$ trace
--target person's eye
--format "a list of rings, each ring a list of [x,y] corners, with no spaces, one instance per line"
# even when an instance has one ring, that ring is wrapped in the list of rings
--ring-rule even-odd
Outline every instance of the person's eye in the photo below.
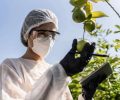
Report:
[[[39,37],[43,34],[40,33],[38,33],[38,37]]]
[[[39,33],[37,37],[45,37],[44,34]]]

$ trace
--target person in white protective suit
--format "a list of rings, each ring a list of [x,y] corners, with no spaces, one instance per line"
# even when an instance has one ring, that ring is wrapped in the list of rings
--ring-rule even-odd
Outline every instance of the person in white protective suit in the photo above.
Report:
[[[73,100],[72,96],[68,87],[69,82],[69,77],[82,71],[83,69],[88,63],[92,56],[93,50],[94,52],[95,45],[93,42],[92,44],[86,43],[86,44],[82,51],[80,52],[81,56],[80,57],[75,59],[74,56],[76,52],[76,49],[77,39],[73,40],[72,48],[60,62],[54,65],[51,65],[46,62],[44,58],[46,57],[53,45],[55,40],[56,35],[60,33],[58,31],[57,33],[58,27],[58,22],[57,18],[53,12],[47,9],[35,9],[37,10],[32,10],[26,17],[22,27],[21,34],[21,40],[23,44],[23,45],[27,47],[25,54],[18,58],[8,58],[3,61],[0,66],[0,100]],[[82,86],[82,90],[83,90],[82,94],[78,97],[78,100],[91,100],[94,94],[97,87],[97,84],[101,81],[95,81],[93,85],[95,86],[91,88],[89,88],[89,84],[84,85],[86,86]]]

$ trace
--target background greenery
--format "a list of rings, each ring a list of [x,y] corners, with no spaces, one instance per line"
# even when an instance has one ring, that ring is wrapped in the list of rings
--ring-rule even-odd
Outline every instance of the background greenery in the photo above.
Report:
[[[120,48],[120,41],[119,37],[114,38],[116,39],[110,40],[109,39],[110,37],[114,35],[115,37],[115,35],[120,33],[120,25],[116,25],[112,28],[114,29],[104,29],[104,27],[102,27],[102,25],[97,24],[97,20],[96,22],[97,16],[95,20],[96,27],[94,31],[90,32],[87,33],[88,34],[92,37],[96,38],[96,48],[95,52],[101,54],[108,54],[110,55],[109,56],[108,58],[102,57],[98,57],[94,56],[89,63],[85,69],[80,73],[76,75],[72,76],[73,81],[71,83],[69,86],[70,89],[73,96],[74,100],[77,100],[78,96],[81,92],[82,91],[81,88],[80,80],[88,75],[92,72],[99,68],[103,63],[108,62],[109,62],[112,68],[113,72],[109,77],[100,84],[94,96],[94,99],[97,100],[120,100],[120,57],[116,55],[119,52]],[[92,19],[91,17],[87,17],[89,16],[90,12],[89,13],[87,16],[86,20]],[[96,2],[102,1],[100,0],[90,0]],[[90,6],[89,6],[87,11],[90,10]],[[110,53],[111,52],[115,55],[112,55],[108,53]],[[104,13],[102,17],[106,17]],[[83,22],[83,27],[84,25],[84,20]],[[84,33],[85,34],[86,34],[86,32]],[[101,17],[100,15],[99,17]]]

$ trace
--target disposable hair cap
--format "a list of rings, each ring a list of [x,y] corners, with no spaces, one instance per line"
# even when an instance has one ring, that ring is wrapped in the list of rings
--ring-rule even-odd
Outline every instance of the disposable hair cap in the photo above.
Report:
[[[27,46],[27,42],[29,33],[31,30],[32,29],[41,25],[47,23],[51,22],[54,23],[54,24],[57,30],[58,28],[58,20],[56,16],[53,12],[48,9],[35,9],[37,10],[32,10],[26,17],[23,24],[21,31],[21,37],[22,43],[26,46]]]

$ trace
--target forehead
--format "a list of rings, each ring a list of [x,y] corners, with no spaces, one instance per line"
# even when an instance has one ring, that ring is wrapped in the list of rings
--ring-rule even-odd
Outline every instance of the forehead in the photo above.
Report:
[[[54,23],[51,22],[47,23],[46,23],[39,26],[34,29],[41,30],[49,30],[56,31],[56,27],[55,27]]]

